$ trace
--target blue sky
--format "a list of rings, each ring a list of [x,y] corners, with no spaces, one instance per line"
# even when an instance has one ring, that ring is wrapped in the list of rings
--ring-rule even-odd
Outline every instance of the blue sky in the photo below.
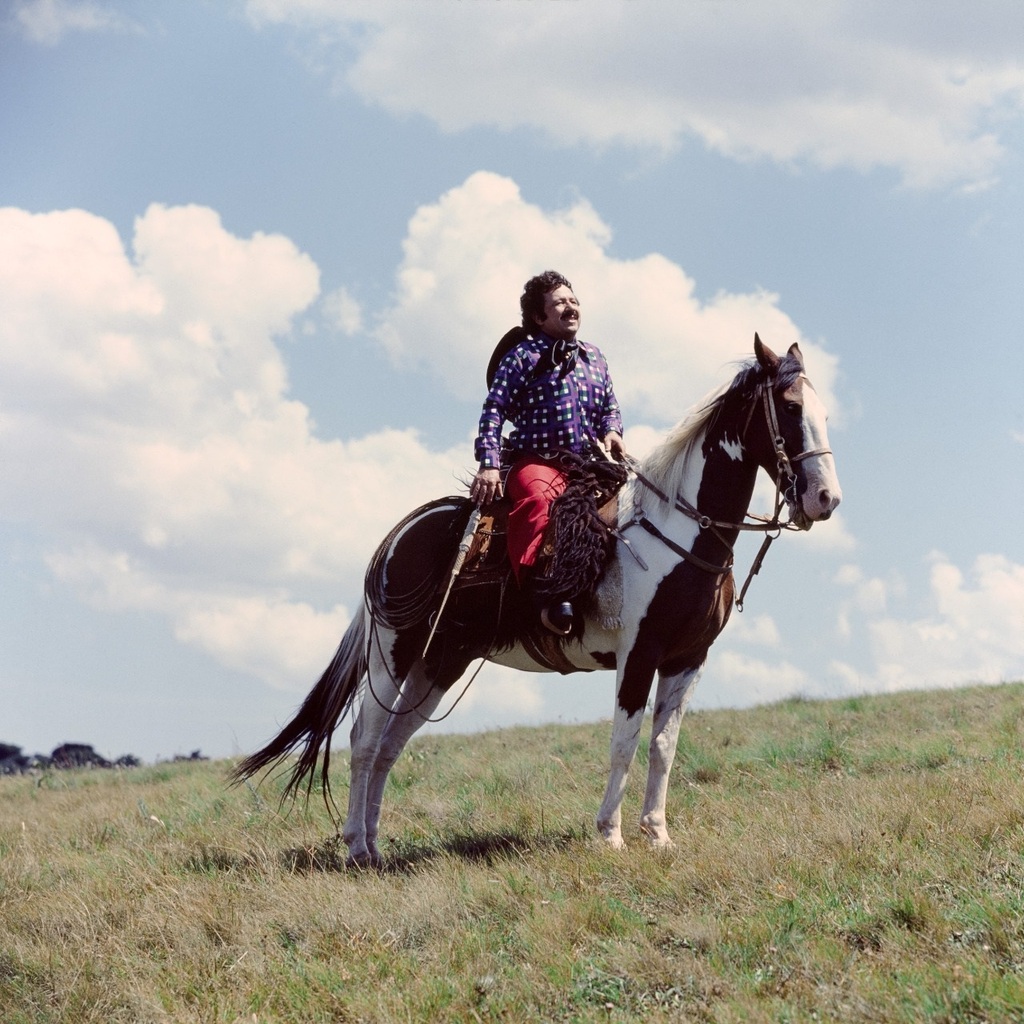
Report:
[[[749,354],[754,330],[779,350],[798,340],[827,403],[844,502],[834,521],[781,539],[710,658],[695,708],[1007,680],[1024,677],[1024,402],[1024,249],[1024,8],[1017,1],[915,5],[863,2],[671,3],[654,0],[435,0],[431,2],[14,0],[0,15],[0,551],[0,739],[43,752],[68,739],[150,759],[198,749],[218,757],[250,750],[274,732],[314,682],[359,603],[364,563],[387,529],[418,502],[456,490],[469,473],[485,363],[495,340],[516,321],[522,281],[552,265],[572,279],[584,310],[583,336],[601,345],[611,362],[633,452],[642,452]],[[612,711],[612,676],[536,677],[487,667],[444,727],[464,731],[521,723],[602,719]],[[743,572],[757,543],[738,548]]]

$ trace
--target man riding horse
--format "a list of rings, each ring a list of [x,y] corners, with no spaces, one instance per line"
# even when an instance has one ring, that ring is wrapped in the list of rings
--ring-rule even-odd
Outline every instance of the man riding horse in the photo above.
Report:
[[[498,375],[502,345],[496,355],[494,385],[485,405],[473,499],[448,497],[420,506],[394,527],[377,548],[365,576],[363,609],[351,620],[332,660],[294,715],[268,743],[239,763],[233,774],[237,782],[291,758],[283,796],[311,791],[317,778],[331,812],[330,754],[336,728],[351,713],[348,806],[342,833],[353,867],[381,866],[380,819],[387,780],[408,742],[476,659],[531,672],[616,671],[608,782],[596,819],[599,833],[612,849],[624,847],[621,808],[648,705],[653,708],[640,832],[657,848],[671,845],[666,801],[681,722],[712,645],[728,619],[734,596],[733,549],[741,530],[762,530],[766,538],[747,579],[756,574],[768,545],[784,529],[803,529],[830,517],[842,498],[828,437],[826,410],[808,378],[797,343],[780,357],[755,335],[754,358],[740,367],[731,384],[718,389],[653,448],[621,487],[607,572],[599,581],[592,601],[578,600],[568,636],[548,638],[561,654],[557,664],[534,640],[541,629],[522,600],[489,602],[472,593],[443,619],[438,604],[459,536],[465,541],[478,505],[501,494],[498,428],[506,416],[514,423],[512,496],[529,510],[529,486],[541,491],[541,512],[558,483],[553,473],[532,484],[526,466],[555,467],[539,454],[602,437],[614,454],[623,455],[618,413],[600,352],[574,340],[580,317],[570,286],[548,280],[537,308],[524,298],[524,331],[512,338],[520,347]],[[535,506],[512,543],[520,578],[534,571],[533,591],[586,594],[563,586],[558,564],[565,549],[559,537],[551,574],[536,579]],[[555,503],[553,519],[561,530],[564,505],[578,501],[576,476],[619,474],[624,467],[612,461],[592,462],[580,471],[579,457],[564,453],[558,461],[569,464],[566,487]],[[759,470],[765,470],[777,485],[773,516],[751,517],[748,511]],[[551,416],[561,398],[579,421],[564,430]],[[535,420],[530,414],[534,375],[544,403]]]
[[[535,589],[538,556],[549,517],[550,503],[565,489],[566,477],[558,456],[565,452],[583,456],[600,444],[617,461],[625,457],[621,416],[605,357],[595,345],[579,340],[580,307],[569,280],[551,269],[527,281],[521,298],[522,326],[507,333],[495,351],[488,374],[489,391],[484,402],[474,452],[480,466],[471,486],[470,498],[483,506],[507,493],[512,505],[508,520],[507,551],[518,584],[535,598],[542,624],[553,633],[566,636],[571,630],[574,610],[570,601],[544,599]],[[505,420],[515,427],[503,447],[501,431]]]

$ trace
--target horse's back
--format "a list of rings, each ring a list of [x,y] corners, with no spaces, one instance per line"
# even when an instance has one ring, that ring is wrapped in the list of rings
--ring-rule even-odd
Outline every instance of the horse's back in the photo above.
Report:
[[[411,512],[393,528],[377,548],[366,572],[365,591],[371,609],[388,626],[400,629],[428,616],[436,605],[437,596],[446,582],[457,546],[465,530],[474,504],[467,498],[450,496],[426,503]]]

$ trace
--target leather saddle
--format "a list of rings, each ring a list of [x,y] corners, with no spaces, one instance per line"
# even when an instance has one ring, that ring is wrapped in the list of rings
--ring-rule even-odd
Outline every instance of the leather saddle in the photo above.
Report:
[[[461,570],[453,585],[453,595],[475,602],[483,602],[498,607],[502,600],[502,593],[508,588],[517,588],[507,550],[507,524],[512,502],[501,499],[485,508]],[[569,637],[558,636],[543,628],[532,614],[521,618],[517,635],[524,648],[533,660],[551,670],[566,674],[580,670],[566,656],[564,646]],[[545,532],[538,563],[541,573],[549,571],[555,560],[558,529],[557,519],[553,518]],[[598,512],[601,521],[608,530],[614,528],[617,515],[618,501],[617,494],[599,507]]]

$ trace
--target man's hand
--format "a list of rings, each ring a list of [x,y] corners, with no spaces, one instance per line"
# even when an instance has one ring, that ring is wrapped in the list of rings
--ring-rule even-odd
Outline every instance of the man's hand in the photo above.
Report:
[[[501,497],[503,492],[500,471],[495,468],[482,468],[478,472],[471,486],[470,497],[478,505],[486,505]]]
[[[623,461],[626,455],[626,451],[622,437],[616,432],[611,432],[604,438],[604,446],[611,456],[616,461]]]

